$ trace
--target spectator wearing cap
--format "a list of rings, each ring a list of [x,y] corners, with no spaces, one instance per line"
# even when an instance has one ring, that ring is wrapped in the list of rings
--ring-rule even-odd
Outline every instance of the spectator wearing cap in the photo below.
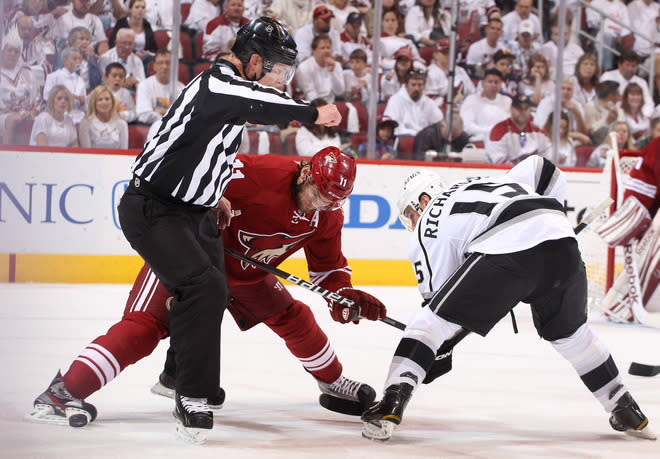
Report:
[[[481,92],[476,93],[466,97],[460,109],[460,113],[464,123],[464,130],[469,135],[473,141],[483,140],[490,132],[494,125],[504,120],[509,117],[509,111],[511,103],[511,98],[499,92],[501,87],[502,80],[502,76],[500,72],[493,68],[485,70],[483,79],[481,82],[483,88]]]
[[[298,87],[303,93],[303,97],[308,100],[323,98],[329,103],[333,103],[336,97],[342,97],[345,92],[344,79],[341,64],[335,60],[332,54],[333,49],[331,40],[325,33],[314,37],[311,42],[312,56],[305,60],[298,66],[296,82]]]
[[[543,40],[541,23],[537,15],[532,13],[532,0],[518,0],[514,10],[506,14],[502,18],[502,22],[504,30],[502,37],[502,40],[509,42],[513,42],[516,38],[516,34],[519,29],[520,23],[524,20],[530,20],[534,27],[534,40],[541,42]]]
[[[584,119],[584,110],[581,104],[580,104],[573,99],[574,91],[574,84],[572,76],[564,76],[561,87],[560,107],[562,111],[567,113],[569,120],[569,134],[576,131],[586,135],[588,133]],[[544,126],[549,116],[555,110],[554,92],[551,96],[543,98],[539,104],[534,115],[534,123],[539,126]]]
[[[395,55],[401,48],[408,47],[412,54],[412,60],[419,64],[419,68],[425,69],[424,61],[421,57],[415,44],[411,39],[398,35],[399,24],[403,22],[400,15],[397,10],[383,10],[382,23],[382,33],[380,39],[381,50],[380,48],[381,62],[384,72],[393,68],[395,63],[396,56]]]
[[[355,13],[360,14],[359,10],[354,6],[350,4],[349,0],[335,0],[332,2],[328,2],[327,7],[334,13],[334,19],[331,23],[331,27],[340,34],[344,31],[344,26],[350,14]],[[366,28],[362,27],[362,32],[366,35]]]
[[[396,92],[388,101],[384,113],[399,124],[395,131],[396,136],[413,136],[426,127],[443,119],[443,114],[433,100],[423,94],[426,76],[424,72],[416,71],[411,71],[406,76],[405,81],[405,85]]]
[[[615,122],[625,122],[625,114],[618,104],[621,98],[618,91],[619,83],[610,80],[598,83],[595,88],[596,94],[596,98],[587,103],[584,108],[584,119],[587,132],[593,144],[598,145],[602,144],[605,138],[612,128]]]
[[[227,0],[224,5],[224,12],[220,15],[208,22],[204,31],[203,42],[203,54],[206,59],[213,61],[219,53],[227,51],[229,41],[233,38],[241,27],[249,22],[248,18],[244,16],[245,9],[243,0]]]
[[[377,117],[375,148],[375,158],[384,160],[393,159],[395,156],[393,148],[394,130],[399,124],[388,116],[382,114]],[[366,157],[368,144],[367,142],[358,145],[358,155],[361,157]]]
[[[357,49],[363,50],[367,56],[367,63],[370,64],[371,58],[371,42],[363,31],[363,14],[358,12],[352,12],[347,17],[344,26],[344,31],[340,34],[342,55],[344,63],[349,61],[351,53]]]
[[[406,15],[404,24],[406,35],[412,36],[414,40],[419,47],[431,47],[438,38],[448,35],[450,30],[450,17],[440,5],[440,0],[416,0],[415,5],[410,8]]]
[[[522,76],[526,75],[529,70],[528,61],[532,55],[540,52],[542,44],[534,40],[534,27],[532,21],[527,19],[520,22],[517,38],[513,43],[509,43],[510,50],[517,57],[514,61],[514,72],[515,72]]]
[[[332,51],[331,55],[341,64],[342,60],[341,39],[339,33],[330,27],[334,16],[333,12],[325,5],[319,5],[314,10],[312,23],[304,25],[295,33],[294,38],[297,45],[298,52],[297,61],[300,63],[312,55],[312,40],[317,36],[323,34],[330,38],[332,46]]]
[[[499,164],[510,165],[515,164],[532,155],[537,154],[552,160],[552,152],[551,143],[545,132],[532,122],[531,109],[531,101],[528,96],[521,94],[516,94],[513,99],[510,109],[510,117],[494,125],[485,141],[485,150],[487,161],[492,164]]]
[[[520,84],[520,92],[530,97],[534,108],[538,105],[543,98],[550,97],[554,94],[555,88],[554,81],[550,79],[549,68],[546,58],[542,54],[538,53],[531,56],[528,63],[529,67],[529,71],[524,76]]]
[[[445,151],[448,140],[446,121],[443,121],[429,125],[418,133],[414,140],[413,153],[413,159],[418,160],[434,160],[445,161],[450,159]],[[464,132],[463,123],[462,119],[458,111],[454,111],[452,118],[450,148],[452,152],[461,152],[465,146],[469,143],[470,136]]]
[[[507,48],[501,49],[496,52],[493,57],[493,67],[498,70],[499,70],[503,78],[502,85],[500,91],[504,94],[510,96],[518,92],[518,82],[519,80],[513,72],[513,61],[515,60],[515,56]]]
[[[413,54],[410,46],[404,46],[395,53],[395,61],[394,68],[390,71],[386,72],[381,79],[381,99],[386,101],[402,87],[404,86],[406,77],[411,70],[424,70],[419,66],[415,66],[413,59]]]
[[[654,111],[653,100],[650,94],[647,82],[636,74],[639,66],[640,58],[634,51],[626,50],[621,53],[616,69],[605,72],[601,75],[600,81],[616,81],[619,85],[618,89],[621,96],[628,84],[633,82],[638,84],[642,89],[644,103],[642,109],[642,113],[647,117],[651,117]]]
[[[570,23],[566,23],[564,31],[563,67],[562,70],[563,75],[573,75],[575,71],[575,67],[580,57],[584,54],[584,50],[580,46],[575,43],[570,41]],[[556,69],[557,53],[559,37],[559,27],[556,17],[551,26],[551,39],[542,45],[541,52],[548,61],[551,78],[556,79]]]
[[[427,70],[427,79],[425,87],[425,94],[435,100],[438,106],[442,106],[445,102],[446,97],[448,93],[449,81],[449,49],[450,47],[448,38],[441,38],[435,43],[433,54],[433,60]],[[466,71],[460,66],[455,66],[454,95],[454,103],[460,105],[465,97],[476,92],[475,86]]]
[[[367,66],[367,54],[361,49],[355,49],[348,58],[350,69],[343,69],[344,85],[346,93],[345,98],[352,102],[358,102],[367,103],[369,95],[369,85],[371,82],[371,73]]]
[[[472,68],[475,77],[480,78],[482,73],[492,62],[492,58],[499,48],[499,41],[502,34],[502,21],[497,18],[490,18],[486,28],[485,37],[471,44],[468,49],[466,59],[466,64]]]

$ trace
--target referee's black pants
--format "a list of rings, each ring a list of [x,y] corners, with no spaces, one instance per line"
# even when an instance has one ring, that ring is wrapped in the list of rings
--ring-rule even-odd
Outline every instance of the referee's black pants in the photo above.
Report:
[[[180,205],[155,198],[136,189],[132,182],[122,198],[118,207],[120,221],[123,232],[133,248],[142,256],[174,299],[170,308],[169,321],[170,343],[176,353],[176,390],[180,395],[199,398],[207,398],[216,394],[219,383],[221,321],[229,299],[222,244],[214,213],[206,207]]]

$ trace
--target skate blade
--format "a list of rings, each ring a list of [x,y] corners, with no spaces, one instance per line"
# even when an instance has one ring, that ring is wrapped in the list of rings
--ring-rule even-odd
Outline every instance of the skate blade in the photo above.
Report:
[[[67,407],[65,411],[67,420],[69,425],[76,428],[83,427],[92,421],[92,418],[89,412],[85,411],[85,410],[72,407]]]
[[[392,435],[395,425],[392,421],[379,420],[381,421],[363,422],[362,436],[370,440],[377,441],[387,441]]]
[[[633,437],[638,438],[652,440],[657,440],[657,435],[647,426],[641,430],[629,429],[625,430],[625,434]]]
[[[200,445],[204,444],[207,438],[207,434],[210,429],[204,429],[185,427],[177,418],[176,425],[176,432],[178,436],[186,442],[191,444]]]
[[[175,391],[164,386],[159,382],[157,382],[150,389],[151,393],[162,396],[172,399],[174,399],[174,397]]]
[[[63,416],[54,414],[54,413],[51,407],[47,405],[36,405],[34,411],[25,415],[24,418],[27,421],[37,423],[56,425],[69,426],[69,423],[67,418]]]

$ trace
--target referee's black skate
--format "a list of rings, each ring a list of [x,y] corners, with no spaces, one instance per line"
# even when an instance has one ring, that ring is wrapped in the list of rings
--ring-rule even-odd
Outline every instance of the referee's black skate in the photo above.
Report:
[[[648,426],[648,418],[643,414],[638,405],[627,390],[619,399],[615,407],[612,411],[609,421],[611,426],[614,430],[620,431],[632,436],[653,440],[656,440],[656,435],[652,432]],[[619,391],[620,387],[617,387],[613,392]]]
[[[97,415],[97,410],[93,405],[73,396],[66,387],[62,379],[61,372],[58,371],[48,388],[34,400],[33,405],[35,410],[26,416],[28,420],[36,422],[63,425],[68,425],[72,427],[82,427],[95,420]]]
[[[175,389],[175,378],[164,371],[159,376],[159,381],[153,385],[150,389],[152,393],[174,399]],[[218,387],[217,393],[213,396],[207,399],[207,403],[210,409],[214,410],[218,410],[222,408],[225,400],[226,394],[222,387]]]
[[[182,396],[175,394],[175,409],[173,413],[176,420],[176,432],[185,440],[197,444],[202,444],[206,439],[207,431],[213,428],[213,414],[208,406],[206,398],[194,398]]]
[[[362,436],[370,440],[387,441],[391,436],[395,426],[401,423],[404,411],[412,395],[414,388],[411,384],[404,383],[388,386],[381,401],[374,404],[362,414],[363,427]]]
[[[368,384],[346,378],[342,375],[337,380],[332,383],[326,383],[317,381],[322,394],[319,399],[319,403],[326,409],[344,414],[358,416],[372,403],[376,396],[375,390]]]

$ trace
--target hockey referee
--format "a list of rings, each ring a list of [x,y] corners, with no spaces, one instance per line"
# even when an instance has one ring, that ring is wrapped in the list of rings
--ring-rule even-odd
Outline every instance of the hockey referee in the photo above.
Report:
[[[251,21],[239,30],[230,55],[196,77],[188,84],[161,120],[132,167],[133,177],[118,207],[122,230],[133,248],[141,255],[173,297],[169,327],[172,346],[176,352],[177,377],[174,415],[179,435],[198,444],[205,440],[207,429],[213,428],[213,416],[207,405],[207,397],[215,395],[219,386],[220,335],[221,321],[229,298],[222,248],[214,207],[227,224],[230,219],[229,202],[221,197],[232,177],[233,164],[246,122],[258,124],[280,124],[296,120],[330,126],[336,126],[341,118],[335,104],[313,108],[309,103],[294,99],[270,85],[289,83],[294,75],[297,50],[295,41],[280,23],[268,17],[262,17]]]

